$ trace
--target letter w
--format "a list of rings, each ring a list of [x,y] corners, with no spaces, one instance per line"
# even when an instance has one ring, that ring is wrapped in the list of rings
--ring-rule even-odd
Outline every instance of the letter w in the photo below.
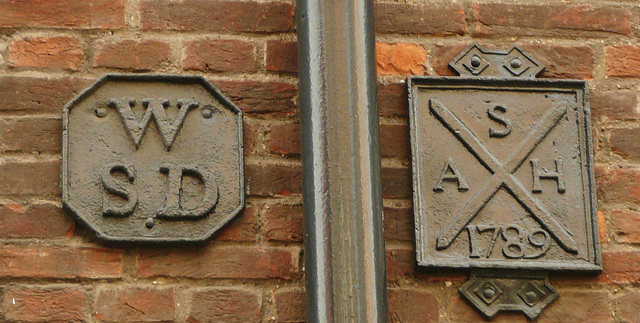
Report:
[[[142,103],[146,110],[140,122],[136,118],[132,110],[136,103],[134,99],[118,98],[108,100],[108,106],[117,109],[126,128],[137,150],[145,132],[149,125],[152,115],[162,137],[165,148],[170,149],[177,135],[181,128],[188,110],[192,108],[198,107],[199,103],[193,100],[178,100],[177,105],[179,112],[174,122],[170,121],[165,110],[169,105],[169,101],[165,99],[144,99]]]

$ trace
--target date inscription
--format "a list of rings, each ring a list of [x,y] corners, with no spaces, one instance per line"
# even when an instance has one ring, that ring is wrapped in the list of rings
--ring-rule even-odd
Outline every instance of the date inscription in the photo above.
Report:
[[[467,230],[469,235],[470,253],[469,258],[489,258],[493,253],[497,244],[502,245],[502,253],[506,258],[513,259],[533,259],[541,257],[549,250],[551,243],[551,237],[547,231],[540,229],[529,232],[517,225],[468,225]],[[483,243],[489,235],[491,238],[488,245]]]

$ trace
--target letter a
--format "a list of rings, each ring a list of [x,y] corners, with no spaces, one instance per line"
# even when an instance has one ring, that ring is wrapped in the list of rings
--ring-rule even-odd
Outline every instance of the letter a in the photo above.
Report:
[[[447,158],[443,169],[433,189],[434,191],[439,192],[444,191],[443,185],[443,181],[457,181],[458,185],[458,191],[466,191],[470,189],[466,181],[451,158]]]

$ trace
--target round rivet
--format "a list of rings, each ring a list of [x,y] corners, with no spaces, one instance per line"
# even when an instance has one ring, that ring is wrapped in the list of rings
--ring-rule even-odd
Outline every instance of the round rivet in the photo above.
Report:
[[[205,106],[201,111],[202,116],[207,119],[211,118],[213,114],[213,113],[212,109],[209,106]]]
[[[494,297],[495,295],[495,290],[491,288],[486,288],[483,292],[483,296],[488,299],[490,299]]]
[[[108,111],[105,107],[100,107],[96,109],[95,112],[96,115],[101,118],[106,116]]]
[[[147,218],[145,222],[145,226],[150,229],[154,227],[155,223],[154,219],[152,218]]]
[[[527,299],[530,303],[534,303],[538,301],[538,296],[534,291],[530,291],[526,293],[526,297]]]
[[[522,66],[522,62],[517,58],[513,58],[515,59],[511,60],[510,64],[512,68],[520,68]]]
[[[475,68],[479,67],[481,63],[481,61],[480,57],[476,56],[473,56],[471,59],[471,66]]]

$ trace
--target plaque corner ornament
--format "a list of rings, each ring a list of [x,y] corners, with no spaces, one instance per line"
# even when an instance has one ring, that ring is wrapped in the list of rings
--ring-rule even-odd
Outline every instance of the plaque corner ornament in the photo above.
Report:
[[[63,107],[62,164],[62,198],[64,206],[73,213],[78,220],[94,231],[99,239],[108,243],[122,244],[133,243],[201,243],[209,239],[214,233],[243,209],[245,200],[244,193],[243,121],[242,111],[202,76],[154,74],[107,74],[77,95]]]
[[[593,157],[587,83],[583,80],[534,79],[545,67],[516,44],[507,50],[488,50],[474,42],[454,58],[449,65],[459,77],[436,77],[414,76],[408,78],[409,110],[416,233],[417,264],[429,268],[464,268],[470,270],[471,278],[459,291],[476,308],[491,319],[500,310],[521,311],[531,320],[559,295],[548,282],[548,272],[554,271],[597,273],[602,270],[598,233]]]

